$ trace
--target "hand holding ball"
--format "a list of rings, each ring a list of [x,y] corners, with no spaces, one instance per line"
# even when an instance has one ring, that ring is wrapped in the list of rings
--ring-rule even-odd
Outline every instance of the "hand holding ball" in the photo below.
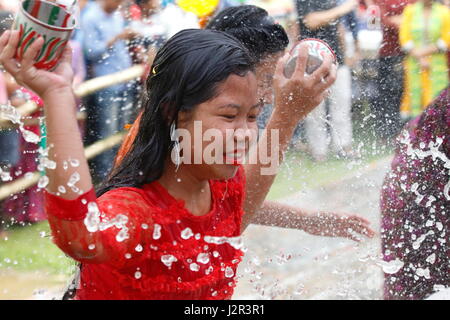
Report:
[[[323,62],[325,56],[328,55],[333,57],[333,62],[336,63],[336,58],[335,54],[331,48],[324,42],[320,40],[311,38],[300,41],[296,46],[292,48],[291,53],[291,57],[286,64],[284,70],[284,76],[287,78],[291,78],[296,68],[297,60],[299,53],[300,48],[300,44],[306,43],[308,47],[308,55],[306,69],[306,74],[311,74],[320,67]]]

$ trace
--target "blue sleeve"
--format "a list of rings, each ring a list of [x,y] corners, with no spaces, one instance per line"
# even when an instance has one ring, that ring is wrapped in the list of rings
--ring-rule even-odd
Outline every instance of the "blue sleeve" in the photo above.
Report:
[[[354,40],[357,40],[357,36],[359,27],[358,28],[358,23],[355,12],[353,11],[342,17],[342,21],[347,29],[347,30],[351,31]]]
[[[101,59],[102,55],[108,51],[107,42],[111,39],[106,39],[98,27],[94,20],[88,19],[84,19],[82,22],[82,29],[84,34],[83,39],[83,43],[84,51],[86,58],[90,61],[95,61]]]

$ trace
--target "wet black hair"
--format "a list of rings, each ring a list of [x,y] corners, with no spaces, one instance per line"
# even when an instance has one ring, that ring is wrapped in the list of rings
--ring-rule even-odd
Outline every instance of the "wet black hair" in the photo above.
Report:
[[[273,18],[269,16],[267,11],[259,7],[251,5],[244,5],[240,6],[230,7],[221,11],[207,24],[206,29],[218,30],[225,32],[234,36],[246,46],[255,61],[258,62],[269,54],[277,53],[284,50],[289,45],[289,40],[286,32],[282,26],[275,22]]]
[[[143,110],[137,134],[130,149],[116,168],[112,170],[106,181],[99,187],[97,194],[101,195],[109,190],[120,187],[139,187],[159,179],[162,175],[165,163],[173,146],[170,135],[170,126],[177,121],[179,112],[191,111],[198,105],[211,99],[217,94],[216,88],[232,74],[244,76],[250,71],[254,71],[254,63],[247,49],[235,38],[225,33],[211,30],[193,29],[188,29],[179,32],[167,41],[156,54],[150,73],[146,81],[146,86],[142,100],[142,106]]]

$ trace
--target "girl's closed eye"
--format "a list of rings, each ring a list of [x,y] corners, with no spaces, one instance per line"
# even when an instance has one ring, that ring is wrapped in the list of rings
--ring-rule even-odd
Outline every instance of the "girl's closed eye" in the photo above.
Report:
[[[233,120],[237,117],[236,116],[235,114],[224,114],[220,116],[229,120]]]

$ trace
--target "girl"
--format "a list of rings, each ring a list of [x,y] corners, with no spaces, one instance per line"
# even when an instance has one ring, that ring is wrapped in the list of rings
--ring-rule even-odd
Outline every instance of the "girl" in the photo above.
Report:
[[[49,181],[46,196],[46,207],[55,243],[65,252],[82,264],[80,284],[75,299],[228,299],[232,296],[237,266],[242,256],[239,236],[248,224],[257,218],[271,178],[262,181],[245,174],[244,167],[238,164],[249,149],[249,141],[244,133],[256,127],[256,119],[260,107],[257,96],[257,85],[252,62],[245,48],[232,37],[220,32],[205,30],[184,30],[172,37],[156,55],[143,100],[143,111],[136,138],[133,142],[130,150],[110,175],[96,197],[76,122],[74,98],[71,87],[70,49],[66,50],[63,61],[53,73],[33,68],[34,58],[42,45],[42,39],[36,40],[19,63],[12,58],[18,42],[18,32],[10,32],[0,38],[0,62],[19,81],[40,95],[44,100],[48,132],[49,158],[57,163],[56,170],[48,170]],[[289,56],[283,57],[277,66],[275,86],[277,104],[291,110],[295,116],[283,113],[271,119],[281,127],[293,127],[298,122],[290,119],[304,116],[322,100],[326,89],[335,81],[335,70],[331,66],[331,57],[311,76],[304,76],[306,57],[304,53],[299,56],[297,71],[291,79],[282,78],[282,67]],[[194,128],[199,121],[205,129],[217,129],[225,138],[227,130],[234,133],[222,142],[233,151],[218,155],[227,163],[180,164],[179,142],[175,129],[183,129],[195,136]],[[341,224],[346,231],[349,222],[358,233],[371,234],[364,221],[346,217]],[[299,215],[288,221],[288,226],[313,224],[316,218]],[[273,215],[274,219],[267,218],[264,222],[276,225],[287,224],[283,217]],[[262,192],[246,189],[246,177],[253,183],[260,183]],[[192,154],[205,150],[205,145],[193,144]],[[263,166],[257,163],[248,172],[254,172]],[[63,162],[71,159],[72,166],[64,167]],[[171,152],[179,155],[172,162]],[[286,141],[282,132],[282,144]],[[244,222],[244,199],[246,218]]]

